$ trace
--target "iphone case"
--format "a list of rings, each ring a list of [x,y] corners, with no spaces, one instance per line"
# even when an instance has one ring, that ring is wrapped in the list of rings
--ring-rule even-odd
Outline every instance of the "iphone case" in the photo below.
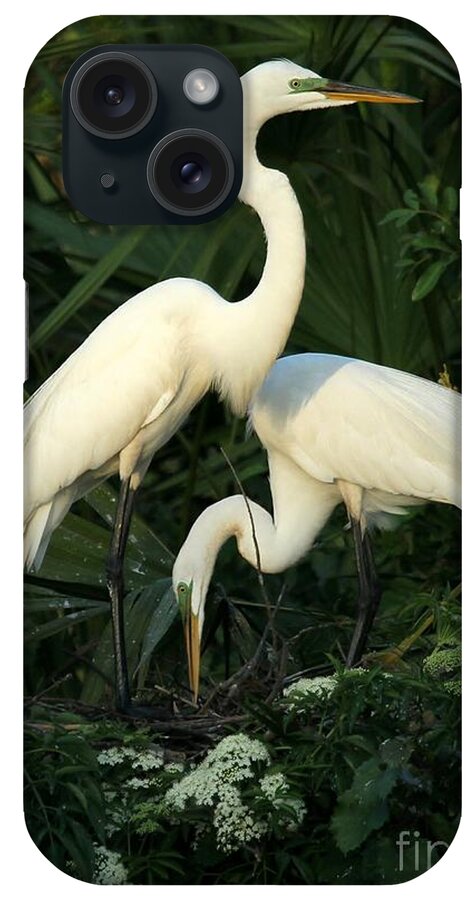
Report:
[[[75,878],[98,884],[362,884],[397,883],[416,877],[444,857],[459,822],[460,571],[459,500],[460,284],[458,197],[460,182],[460,88],[456,65],[438,39],[413,22],[387,16],[130,16],[93,17],[72,24],[43,46],[28,71],[25,95],[25,275],[29,298],[28,378],[25,384],[26,407],[25,552],[26,823],[33,841],[54,866]],[[66,73],[79,55],[97,46],[148,44],[203,44],[226,55],[244,78],[244,172],[240,200],[212,223],[153,226],[99,225],[71,206],[61,175],[61,90]],[[408,95],[419,103],[361,102],[344,105],[349,83]],[[126,680],[134,705],[121,704],[121,676],[112,648],[129,662]],[[111,619],[111,604],[124,602],[125,647]],[[113,528],[118,508],[125,513],[135,499],[129,535]],[[316,96],[341,100],[334,108],[313,108]],[[258,162],[251,150],[250,111],[256,129]],[[356,620],[369,635],[366,645],[353,628]],[[149,289],[148,300],[131,305],[131,298]],[[201,637],[201,685],[197,649]]]

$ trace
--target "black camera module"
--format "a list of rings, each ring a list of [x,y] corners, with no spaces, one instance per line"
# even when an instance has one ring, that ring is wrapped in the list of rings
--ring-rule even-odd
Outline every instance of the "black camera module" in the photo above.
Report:
[[[232,157],[227,147],[216,135],[196,129],[184,129],[167,135],[154,148],[149,158],[147,168],[147,178],[150,191],[157,201],[166,209],[175,213],[185,213],[190,216],[199,215],[210,212],[222,204],[233,184],[235,171]]]
[[[157,88],[155,80],[149,68],[139,59],[127,53],[119,52],[106,52],[95,55],[82,65],[73,78],[70,91],[70,101],[75,116],[81,125],[93,135],[108,139],[122,139],[135,134],[144,128],[153,115],[157,104]]]
[[[74,208],[94,221],[117,225],[205,223],[229,209],[238,195],[242,179],[243,151],[243,99],[240,77],[231,62],[214,49],[192,44],[108,44],[92,47],[76,59],[65,76],[62,101],[63,113],[62,150],[65,189]]]

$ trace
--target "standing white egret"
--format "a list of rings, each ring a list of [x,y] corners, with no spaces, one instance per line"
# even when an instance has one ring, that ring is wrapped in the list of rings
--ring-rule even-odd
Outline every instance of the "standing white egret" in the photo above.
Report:
[[[25,567],[38,570],[53,530],[60,524],[72,503],[114,473],[119,473],[121,485],[107,566],[115,657],[116,704],[119,709],[130,708],[130,696],[124,643],[122,567],[134,495],[157,449],[168,441],[209,388],[215,388],[236,414],[243,415],[251,398],[286,342],[301,298],[305,267],[305,240],[301,211],[286,175],[263,166],[256,156],[256,137],[265,121],[283,113],[362,101],[407,103],[416,101],[403,95],[332,82],[287,60],[261,64],[243,76],[244,110],[244,176],[239,199],[258,211],[267,239],[267,257],[261,280],[252,294],[237,304],[228,303],[206,284],[179,277],[154,285],[126,302],[106,318],[34,395],[25,408]]]
[[[353,530],[360,586],[357,621],[347,659],[348,666],[360,659],[378,604],[379,596],[368,533],[368,524],[385,525],[392,514],[403,514],[405,506],[430,500],[460,506],[460,452],[459,447],[461,396],[454,391],[411,374],[359,360],[332,355],[307,353],[278,359],[252,402],[250,416],[252,425],[268,454],[273,517],[257,504],[237,494],[211,505],[196,520],[176,559],[173,572],[174,589],[185,621],[191,687],[198,696],[200,645],[206,596],[219,549],[231,536],[235,536],[240,556],[264,573],[279,573],[294,564],[309,550],[337,504],[344,501]]]

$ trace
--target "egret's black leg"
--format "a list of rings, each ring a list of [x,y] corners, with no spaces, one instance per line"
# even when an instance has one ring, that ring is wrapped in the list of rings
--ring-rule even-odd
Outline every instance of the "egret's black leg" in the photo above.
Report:
[[[358,615],[345,665],[349,668],[360,660],[365,649],[367,639],[379,605],[381,593],[377,575],[368,530],[363,536],[361,524],[358,520],[352,520],[352,527],[359,583],[358,608]]]
[[[131,705],[124,627],[124,589],[123,566],[135,492],[130,487],[130,479],[121,481],[120,491],[107,562],[107,571],[106,580],[111,603],[111,610],[115,673],[115,707],[120,711],[128,711]]]
[[[107,562],[107,585],[111,603],[111,609],[115,674],[115,709],[137,719],[162,719],[170,717],[169,710],[163,707],[149,707],[133,705],[131,701],[125,638],[124,615],[124,585],[123,566],[135,495],[135,491],[130,484],[130,478],[121,482],[120,491]]]

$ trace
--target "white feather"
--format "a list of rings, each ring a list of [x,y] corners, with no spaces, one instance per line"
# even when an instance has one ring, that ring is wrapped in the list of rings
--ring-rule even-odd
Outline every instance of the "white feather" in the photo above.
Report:
[[[389,512],[390,506],[401,507],[405,498],[440,501],[460,506],[460,430],[461,398],[459,394],[440,385],[407,373],[359,360],[336,356],[309,353],[282,358],[276,362],[254,400],[251,409],[252,424],[264,446],[286,455],[315,480],[329,483],[341,480],[358,485],[367,492],[379,492],[382,511]]]

